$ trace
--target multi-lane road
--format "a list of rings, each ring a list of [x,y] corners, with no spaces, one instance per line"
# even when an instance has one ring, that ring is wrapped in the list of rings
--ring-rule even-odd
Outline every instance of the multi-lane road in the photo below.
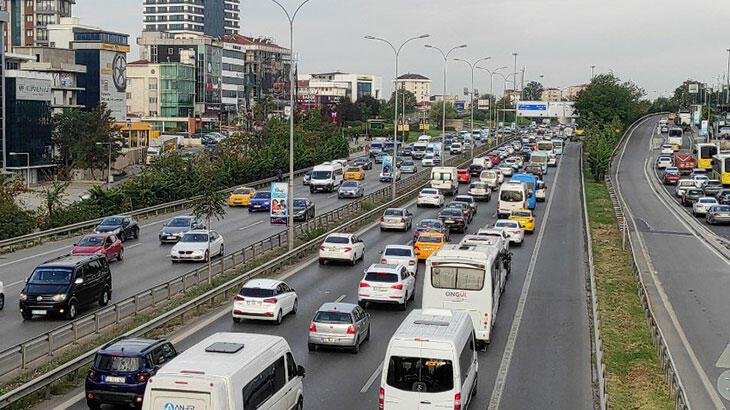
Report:
[[[593,407],[590,335],[586,301],[583,229],[580,195],[579,148],[576,144],[568,144],[557,168],[552,168],[546,178],[549,188],[549,200],[537,207],[538,228],[533,235],[528,235],[523,246],[513,248],[513,268],[501,301],[491,344],[486,351],[479,353],[479,386],[473,409],[500,408],[553,408],[584,409]],[[295,316],[287,316],[280,326],[254,322],[232,323],[229,308],[220,310],[198,329],[188,329],[177,346],[184,350],[212,333],[220,331],[251,332],[281,335],[288,341],[298,362],[306,367],[305,390],[305,407],[315,409],[367,409],[376,407],[382,362],[389,338],[408,313],[385,307],[368,308],[372,315],[372,338],[362,346],[358,355],[335,351],[307,352],[307,329],[313,314],[322,303],[340,300],[353,302],[357,300],[357,285],[365,268],[379,260],[379,251],[389,244],[408,244],[413,233],[381,232],[373,225],[359,234],[367,246],[364,262],[353,267],[330,264],[321,267],[314,259],[281,276],[299,293],[299,310]],[[478,213],[467,231],[472,232],[495,221],[496,199],[488,203],[480,203]],[[77,391],[54,404],[60,408],[84,408],[83,391]],[[416,220],[437,215],[438,210],[418,208],[410,204]],[[424,266],[420,264],[417,290],[421,287]],[[410,308],[420,307],[420,290]],[[451,243],[458,242],[463,235],[451,234]]]
[[[721,388],[730,387],[730,373],[722,374],[730,369],[730,314],[730,262],[726,253],[706,241],[713,233],[728,239],[730,227],[711,227],[711,231],[701,231],[700,225],[707,226],[702,219],[691,217],[658,182],[653,166],[659,151],[652,149],[652,139],[657,137],[655,130],[659,117],[654,115],[641,122],[628,139],[614,164],[614,181],[628,208],[628,216],[635,221],[637,231],[633,235],[638,247],[635,251],[657,320],[668,344],[671,355],[676,364],[681,381],[693,408],[726,408],[730,403],[721,393]],[[689,149],[691,142],[686,134],[683,149]]]

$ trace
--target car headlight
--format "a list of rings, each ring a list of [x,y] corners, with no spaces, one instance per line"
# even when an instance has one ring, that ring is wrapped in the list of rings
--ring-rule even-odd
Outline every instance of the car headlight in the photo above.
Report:
[[[19,298],[22,302],[23,301],[27,300],[27,294],[26,294],[22,292],[21,292],[19,296]]]
[[[57,294],[53,296],[52,299],[55,302],[62,302],[66,300],[67,296],[66,294]]]

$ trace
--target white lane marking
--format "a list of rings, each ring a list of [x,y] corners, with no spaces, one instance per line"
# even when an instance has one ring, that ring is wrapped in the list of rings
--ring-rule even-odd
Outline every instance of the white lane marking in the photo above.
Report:
[[[489,405],[489,409],[495,410],[499,408],[514,350],[525,307],[537,259],[539,255],[544,233],[549,220],[549,216],[553,202],[553,197],[557,189],[561,167],[564,161],[560,161],[556,170],[555,177],[546,208],[532,255],[531,256],[526,276],[523,283],[522,290],[502,358],[492,393]]]
[[[718,359],[715,365],[715,367],[722,368],[730,368],[730,342]]]
[[[338,193],[334,193],[334,194],[327,196],[328,199],[333,198],[338,195],[336,194]]]
[[[342,294],[344,295],[342,295],[335,300],[334,303],[339,303],[343,300],[345,299],[346,295]]]
[[[67,249],[71,249],[71,246],[67,246],[65,247],[57,248],[55,249],[40,253],[29,256],[0,264],[0,267],[3,267],[35,258],[53,253],[62,251]]]
[[[164,223],[168,221],[169,219],[164,219],[162,220],[145,224],[139,226],[141,227],[147,227],[156,225]],[[183,214],[179,215],[174,215],[170,217],[170,219],[173,218],[177,216],[185,215],[186,214]]]
[[[21,284],[25,282],[25,280],[21,280],[14,282],[7,285],[4,287],[9,288],[15,286],[19,284]]]
[[[125,250],[134,248],[138,246],[142,245],[142,243],[138,243],[128,246],[124,246]]]
[[[74,405],[81,402],[84,398],[85,397],[85,393],[83,391],[70,397],[69,399],[62,403],[54,407],[53,406],[53,410],[64,410],[70,408]]]
[[[379,365],[367,380],[365,384],[363,386],[360,391],[360,393],[364,393],[368,391],[376,379],[381,373],[383,369],[384,366],[384,362],[381,362]]]
[[[258,221],[249,225],[239,228],[239,231],[241,231],[245,230],[262,223],[265,221],[261,220],[259,221]]]

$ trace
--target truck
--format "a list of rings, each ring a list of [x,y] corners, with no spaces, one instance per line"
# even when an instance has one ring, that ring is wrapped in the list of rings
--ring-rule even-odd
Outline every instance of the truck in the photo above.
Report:
[[[691,113],[688,111],[683,110],[679,112],[678,116],[679,122],[678,126],[679,125],[685,128],[686,128],[690,127],[692,118],[691,117]]]
[[[163,135],[155,139],[150,140],[150,144],[147,149],[146,160],[146,164],[150,165],[158,158],[165,153],[176,151],[180,145],[181,136],[173,135]]]
[[[697,167],[697,163],[696,159],[692,154],[684,153],[676,153],[674,156],[675,165],[679,170],[680,174],[687,174],[691,173],[693,169]]]
[[[531,153],[529,162],[528,163],[528,167],[535,166],[539,166],[543,169],[541,175],[547,174],[548,170],[548,153],[545,151],[535,151]]]

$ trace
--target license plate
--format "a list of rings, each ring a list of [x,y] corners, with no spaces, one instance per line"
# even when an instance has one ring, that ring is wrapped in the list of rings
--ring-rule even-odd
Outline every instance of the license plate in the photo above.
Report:
[[[247,304],[250,305],[261,305],[261,302],[255,301],[248,301]]]
[[[33,310],[30,312],[34,315],[46,315],[47,313],[47,311],[45,310]]]
[[[374,287],[374,290],[378,292],[383,292],[387,291],[387,288],[383,287]]]
[[[260,205],[253,205],[254,208],[259,208],[262,206]]]
[[[456,222],[453,220],[445,220],[445,223],[449,223],[452,224]]]
[[[169,235],[171,236],[167,236],[167,239],[171,239],[171,240],[176,238],[174,237],[176,236]]]
[[[327,249],[329,250],[327,251],[334,252],[338,251],[338,248],[334,247],[331,247]]]
[[[323,341],[326,343],[332,343],[336,342],[336,339],[334,338],[323,338]]]
[[[125,377],[115,376],[105,376],[105,381],[111,383],[124,383],[126,382],[126,378]]]

